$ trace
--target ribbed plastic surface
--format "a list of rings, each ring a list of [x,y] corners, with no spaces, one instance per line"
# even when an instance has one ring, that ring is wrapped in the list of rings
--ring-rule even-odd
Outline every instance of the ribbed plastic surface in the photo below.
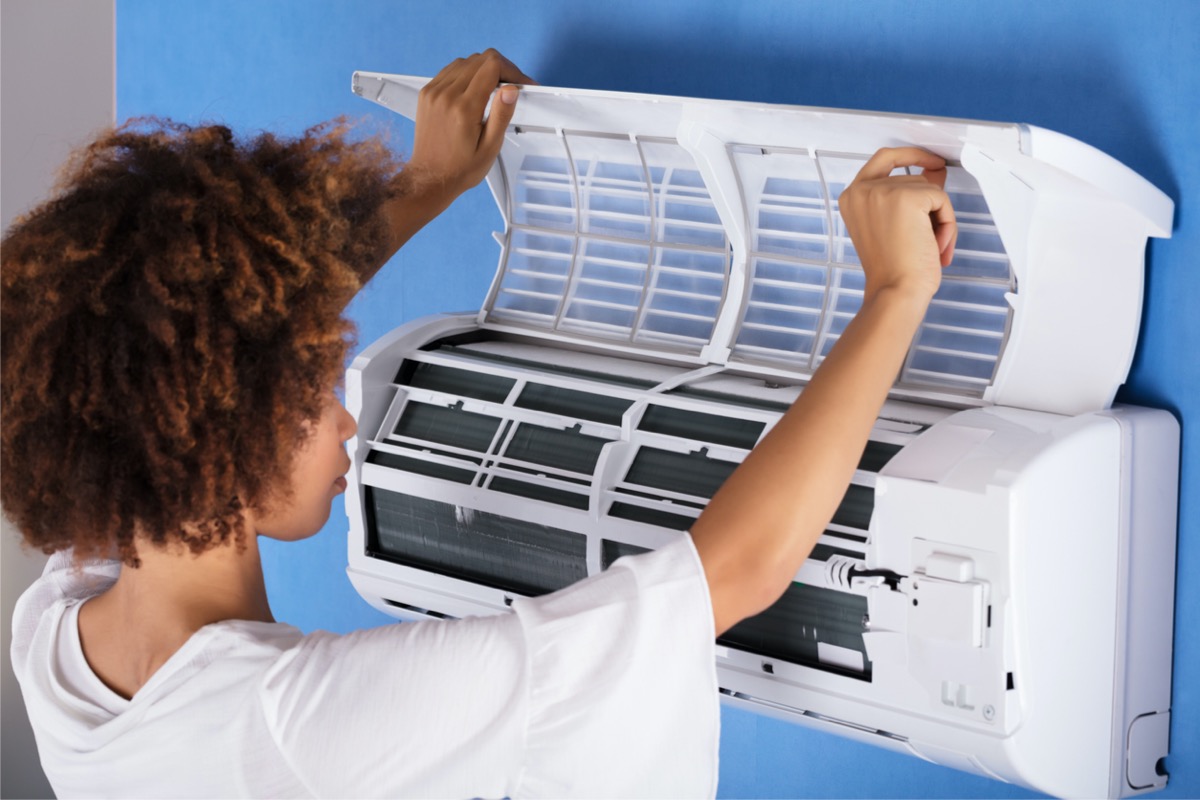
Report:
[[[695,354],[712,342],[721,313],[738,314],[729,347],[731,360],[811,373],[828,353],[862,303],[864,281],[861,265],[841,219],[837,199],[868,157],[736,146],[731,153],[747,210],[748,256],[744,274],[731,274],[732,248],[706,184],[690,153],[672,140],[606,137],[523,129],[516,134],[522,156],[506,161],[512,227],[499,281],[486,313],[487,322],[546,328],[568,334]],[[1016,290],[1010,264],[978,186],[961,168],[951,168],[947,187],[960,219],[959,248],[907,358],[899,383],[918,391],[927,388],[980,397],[993,379],[1012,313],[1005,295]],[[723,309],[727,280],[748,282],[740,309]]]

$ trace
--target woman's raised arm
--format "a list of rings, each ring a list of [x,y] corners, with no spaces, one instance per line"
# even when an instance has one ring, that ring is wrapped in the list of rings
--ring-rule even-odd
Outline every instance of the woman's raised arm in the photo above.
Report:
[[[950,264],[957,228],[949,200],[944,191],[944,160],[917,148],[883,149],[872,157],[840,197],[839,205],[866,274],[863,306],[795,403],[718,491],[691,530],[709,585],[717,634],[763,610],[780,597],[826,527],[844,495],[880,409],[899,370],[929,302],[939,286],[941,267]],[[890,176],[893,168],[923,167],[923,175]]]

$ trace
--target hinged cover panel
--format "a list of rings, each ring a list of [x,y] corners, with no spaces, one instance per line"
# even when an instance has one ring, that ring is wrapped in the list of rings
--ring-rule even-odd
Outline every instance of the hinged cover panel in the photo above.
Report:
[[[1002,404],[1072,414],[1106,407],[1129,370],[1140,317],[1143,254],[1146,237],[1170,232],[1172,202],[1125,167],[1075,140],[1018,125],[541,87],[524,87],[504,148],[488,179],[506,222],[500,266],[480,319],[483,326],[587,343],[600,349],[696,364],[726,365],[753,374],[804,380],[820,364],[862,302],[863,273],[837,209],[838,195],[873,151],[883,146],[920,145],[951,161],[947,186],[961,226],[956,253],[911,349],[892,396],[961,405]],[[423,78],[355,73],[356,93],[412,117]],[[1035,141],[1045,141],[1049,161],[1039,161]]]

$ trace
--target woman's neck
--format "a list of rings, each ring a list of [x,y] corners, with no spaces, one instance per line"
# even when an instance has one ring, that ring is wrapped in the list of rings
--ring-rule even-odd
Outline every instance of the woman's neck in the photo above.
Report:
[[[256,535],[249,534],[241,547],[232,543],[194,555],[181,544],[164,547],[141,545],[137,551],[142,564],[137,568],[123,566],[118,580],[109,590],[87,602],[80,610],[79,623],[80,637],[85,657],[97,676],[117,693],[130,698],[192,635],[206,625],[226,620],[274,621],[268,604]]]

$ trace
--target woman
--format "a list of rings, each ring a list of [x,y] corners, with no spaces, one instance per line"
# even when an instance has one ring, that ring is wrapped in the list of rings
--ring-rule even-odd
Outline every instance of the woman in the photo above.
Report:
[[[384,627],[345,636],[301,633],[273,620],[264,587],[256,537],[298,540],[321,529],[350,464],[343,446],[356,427],[333,393],[348,349],[344,304],[410,236],[488,172],[514,109],[523,73],[493,50],[449,64],[421,94],[412,158],[401,171],[378,141],[350,142],[341,126],[323,126],[294,141],[264,136],[243,145],[225,129],[133,124],[106,135],[77,156],[58,195],[15,226],[3,244],[1,500],[29,544],[56,555],[15,611],[13,656],[48,776],[59,795],[168,796],[686,796],[715,794],[718,713],[712,639],[781,596],[841,500],[882,402],[953,251],[956,229],[939,158],[913,148],[876,153],[841,197],[840,205],[867,275],[863,307],[794,406],[718,492],[686,538],[548,597],[520,601],[503,617]],[[921,176],[889,177],[902,165],[924,168]]]

